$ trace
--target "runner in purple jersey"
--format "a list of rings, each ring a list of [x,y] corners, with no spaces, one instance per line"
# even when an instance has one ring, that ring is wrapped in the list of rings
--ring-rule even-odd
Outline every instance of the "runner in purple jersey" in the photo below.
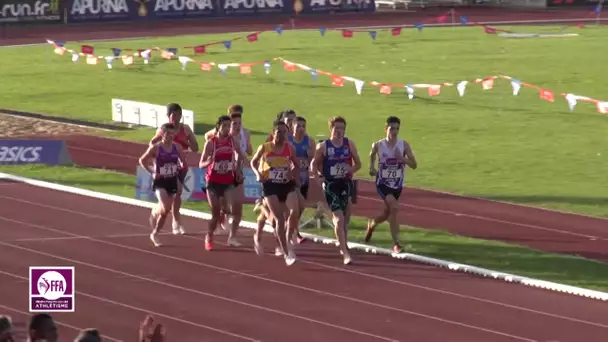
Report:
[[[150,238],[156,247],[162,246],[157,237],[158,232],[162,229],[167,216],[171,211],[173,200],[178,191],[178,182],[179,170],[188,168],[187,162],[185,156],[181,147],[173,141],[176,130],[175,126],[170,123],[166,123],[160,129],[162,137],[160,142],[149,146],[146,152],[140,157],[139,162],[140,166],[149,171],[153,177],[153,189],[159,201],[158,206],[152,209],[150,217],[150,224],[153,230],[150,235]]]
[[[370,155],[370,176],[376,176],[376,186],[378,195],[383,199],[385,205],[382,214],[368,221],[367,231],[365,238],[365,242],[369,242],[377,225],[380,224],[388,219],[391,234],[394,242],[393,253],[401,253],[404,251],[399,242],[399,225],[397,221],[397,217],[399,206],[398,201],[402,192],[406,165],[413,169],[417,169],[417,163],[413,152],[409,144],[403,140],[398,139],[398,135],[400,127],[400,119],[394,116],[390,116],[386,121],[386,138],[373,143]],[[376,154],[378,157],[378,169],[375,168]]]

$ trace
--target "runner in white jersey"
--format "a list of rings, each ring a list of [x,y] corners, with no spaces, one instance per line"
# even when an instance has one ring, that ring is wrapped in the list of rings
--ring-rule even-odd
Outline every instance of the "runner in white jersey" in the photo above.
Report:
[[[398,139],[398,135],[400,127],[400,119],[394,116],[390,116],[386,121],[386,138],[373,143],[370,155],[370,176],[376,176],[376,188],[385,205],[382,214],[368,221],[367,230],[365,238],[365,242],[369,242],[377,225],[382,223],[388,219],[391,234],[394,242],[393,248],[393,252],[400,253],[404,251],[399,241],[399,225],[397,221],[399,206],[398,201],[402,192],[405,175],[406,165],[413,169],[417,169],[417,163],[412,150],[409,144],[403,140]],[[375,168],[376,156],[378,156],[378,169]]]

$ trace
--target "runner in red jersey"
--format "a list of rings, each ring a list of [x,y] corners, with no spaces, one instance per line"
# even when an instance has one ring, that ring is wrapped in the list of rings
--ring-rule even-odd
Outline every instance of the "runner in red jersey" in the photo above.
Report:
[[[206,168],[207,170],[205,177],[207,182],[206,191],[208,200],[212,213],[212,217],[209,223],[209,229],[205,241],[205,249],[209,251],[213,249],[213,236],[218,224],[222,210],[228,213],[233,213],[236,219],[240,220],[241,213],[237,210],[232,209],[239,205],[239,200],[235,193],[235,183],[243,179],[242,165],[244,158],[240,146],[230,134],[231,120],[229,116],[220,116],[216,124],[216,129],[217,133],[206,142],[199,166],[202,169]],[[240,245],[235,239],[237,227],[236,225],[231,225],[228,240],[228,246]]]
[[[185,151],[189,150],[193,152],[198,152],[199,148],[198,143],[191,127],[186,124],[181,123],[182,117],[182,109],[180,105],[176,103],[167,104],[167,114],[169,122],[175,126],[175,134],[172,141],[177,144]],[[173,225],[173,234],[184,234],[185,230],[181,224],[180,210],[182,201],[181,196],[183,186],[188,170],[187,168],[180,168],[178,175],[178,179],[179,181],[177,194],[174,196],[172,208]],[[151,140],[149,145],[154,145],[162,140],[162,131],[159,129]]]

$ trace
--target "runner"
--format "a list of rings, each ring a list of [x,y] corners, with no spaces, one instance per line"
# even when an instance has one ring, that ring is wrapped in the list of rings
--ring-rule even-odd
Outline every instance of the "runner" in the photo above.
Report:
[[[351,208],[352,177],[361,167],[360,159],[354,142],[345,137],[346,121],[343,117],[338,116],[329,120],[330,138],[318,144],[311,165],[311,170],[313,174],[321,175],[324,179],[322,184],[326,200],[332,213],[335,233],[344,259],[344,264],[350,264],[352,260],[348,248],[348,225],[350,220]]]
[[[315,148],[314,140],[310,137],[308,135],[306,131],[306,121],[304,117],[298,116],[292,122],[293,125],[292,134],[288,136],[290,142],[294,147],[296,152],[296,156],[299,162],[300,186],[300,192],[299,196],[300,202],[299,213],[300,215],[299,220],[305,209],[306,200],[308,199],[309,185],[309,167],[313,157]],[[297,243],[302,243],[304,239],[297,228]],[[288,119],[284,118],[287,124]]]
[[[394,243],[393,248],[393,253],[402,253],[404,250],[399,242],[399,226],[397,219],[399,205],[398,201],[402,192],[406,165],[413,169],[417,169],[417,161],[409,144],[403,140],[399,139],[398,135],[400,127],[400,119],[394,116],[390,116],[386,121],[386,138],[373,143],[370,155],[370,176],[376,176],[376,186],[379,196],[383,199],[385,206],[382,214],[368,221],[365,242],[369,242],[377,225],[381,224],[388,219],[391,234]],[[378,156],[378,170],[375,168],[376,156]]]
[[[213,239],[214,233],[220,218],[222,203],[224,203],[226,210],[229,205],[230,212],[234,213],[237,219],[240,220],[238,210],[234,210],[238,203],[235,192],[235,181],[241,181],[243,177],[242,170],[243,157],[239,146],[230,134],[231,120],[229,116],[224,115],[219,117],[216,124],[216,129],[217,133],[209,140],[205,144],[204,150],[199,163],[201,169],[207,169],[205,176],[206,180],[206,191],[208,200],[212,213],[212,217],[209,222],[209,229],[205,239],[205,249],[209,251],[213,250]],[[241,246],[235,239],[235,226],[229,231],[228,246]]]
[[[174,137],[174,142],[180,145],[183,150],[185,151],[189,150],[193,152],[198,152],[199,148],[198,143],[191,127],[186,124],[181,123],[182,115],[182,109],[180,105],[176,103],[170,103],[167,107],[167,115],[169,119],[169,123],[171,123],[175,126],[177,134]],[[177,194],[174,198],[172,206],[172,212],[173,222],[172,226],[173,230],[173,234],[185,234],[185,230],[181,224],[181,218],[180,211],[182,199],[181,200],[181,195],[184,183],[188,170],[186,167],[179,170],[179,181]],[[150,142],[151,146],[162,140],[162,133],[159,129]]]
[[[295,149],[287,140],[287,127],[285,123],[277,120],[273,126],[273,141],[262,144],[257,150],[251,161],[251,167],[257,178],[262,183],[265,203],[269,208],[271,216],[276,222],[275,236],[278,240],[287,265],[292,265],[296,260],[295,254],[287,240],[296,229],[299,215],[298,211],[299,203],[295,187],[299,185],[298,161],[295,155]],[[254,242],[256,253],[261,254],[261,232],[259,228],[254,235]],[[287,231],[284,229],[287,221]]]
[[[160,142],[149,146],[146,152],[140,157],[139,162],[140,166],[149,171],[153,176],[153,188],[159,201],[158,206],[152,209],[150,217],[150,224],[153,229],[150,238],[156,247],[162,246],[156,235],[164,225],[166,217],[171,210],[171,206],[175,203],[174,199],[177,195],[179,186],[179,171],[181,162],[181,169],[187,169],[188,165],[181,147],[177,144],[174,141],[177,130],[174,124],[170,123],[165,123],[160,129],[162,137]],[[150,166],[150,160],[154,160],[153,167]]]

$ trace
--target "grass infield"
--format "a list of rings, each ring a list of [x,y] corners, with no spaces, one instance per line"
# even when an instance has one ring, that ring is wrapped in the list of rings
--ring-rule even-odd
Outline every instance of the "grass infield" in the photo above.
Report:
[[[308,72],[286,72],[279,63],[273,64],[270,74],[266,76],[263,66],[254,66],[252,75],[242,75],[232,67],[224,77],[216,67],[212,72],[201,71],[196,63],[190,63],[183,72],[177,60],[167,61],[156,54],[147,66],[139,59],[136,65],[127,68],[117,60],[110,71],[102,60],[98,66],[87,65],[83,58],[75,65],[69,56],[57,56],[48,45],[3,49],[0,58],[0,99],[1,107],[103,122],[110,120],[110,101],[112,97],[161,104],[177,102],[196,113],[196,132],[202,134],[230,104],[239,103],[245,106],[244,125],[253,131],[255,144],[260,143],[271,127],[271,121],[280,110],[291,108],[307,118],[310,135],[327,135],[327,117],[343,114],[348,120],[348,136],[358,144],[364,162],[363,170],[367,169],[367,153],[372,142],[382,137],[384,120],[389,115],[398,115],[403,120],[401,135],[411,143],[419,161],[420,169],[409,173],[407,182],[411,185],[494,199],[542,206],[608,217],[608,184],[605,180],[608,158],[605,148],[608,144],[608,117],[599,114],[593,105],[580,102],[572,114],[564,99],[557,95],[555,104],[541,100],[537,89],[523,88],[518,96],[513,96],[509,81],[497,80],[493,90],[482,90],[480,84],[469,84],[465,97],[459,97],[455,87],[443,88],[440,96],[429,98],[422,89],[417,92],[421,97],[409,101],[403,89],[394,89],[391,96],[381,95],[377,88],[366,85],[361,96],[356,94],[354,85],[349,82],[342,88],[331,86],[331,78],[320,75],[315,83]],[[318,32],[286,31],[280,36],[273,32],[262,34],[258,42],[236,41],[229,52],[221,45],[210,47],[206,55],[193,56],[193,50],[181,47],[229,38],[236,35],[203,35],[93,43],[97,55],[111,55],[111,48],[177,47],[179,54],[217,63],[254,62],[280,56],[321,70],[371,81],[402,84],[455,82],[502,74],[561,93],[565,91],[608,101],[608,85],[604,81],[600,56],[608,54],[608,29],[591,28],[565,30],[581,34],[573,38],[505,39],[482,33],[481,28],[430,28],[419,32],[411,28],[396,38],[383,31],[374,42],[366,33],[357,33],[353,39],[343,39],[338,32],[330,31],[322,38]],[[102,133],[129,140],[148,141],[152,129],[139,129],[132,132]],[[513,27],[516,32],[550,32],[555,27]],[[79,49],[80,45],[67,43],[68,48]]]
[[[409,252],[442,259],[554,282],[608,292],[608,264],[577,257],[542,252],[511,244],[464,237],[441,231],[402,226],[402,240]],[[55,183],[132,198],[135,193],[135,177],[115,172],[73,167],[21,166],[0,166],[0,172],[8,173]],[[378,226],[372,242],[379,247],[391,248],[392,244],[387,224]],[[350,240],[363,243],[366,219],[355,217],[350,228]],[[209,212],[206,202],[184,202],[184,208]],[[309,232],[333,238],[333,230],[325,229],[319,230],[312,228]],[[251,221],[255,220],[251,205],[246,205],[244,212],[244,220]]]

